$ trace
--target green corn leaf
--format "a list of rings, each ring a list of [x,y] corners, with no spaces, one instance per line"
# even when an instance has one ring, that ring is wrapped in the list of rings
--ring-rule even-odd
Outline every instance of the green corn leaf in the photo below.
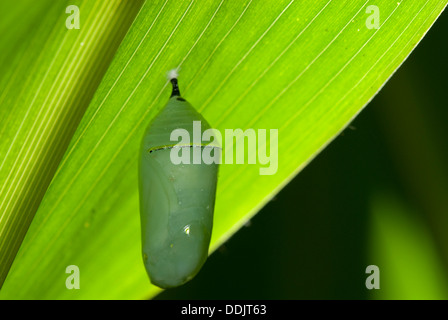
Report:
[[[370,243],[371,247],[369,261],[373,261],[382,267],[382,281],[385,285],[379,290],[372,290],[373,299],[427,299],[444,300],[448,295],[446,274],[443,265],[425,221],[406,207],[394,193],[382,194],[377,192],[373,194],[371,207],[372,215],[370,223]]]
[[[226,129],[278,129],[278,167],[274,175],[260,175],[261,164],[223,164],[220,168],[211,252],[224,242],[261,208],[350,123],[412,51],[446,6],[447,1],[428,0],[400,1],[313,1],[161,0],[145,2],[142,7],[136,1],[78,1],[50,6],[50,1],[40,2],[27,12],[28,1],[7,5],[13,17],[25,14],[28,22],[1,40],[0,117],[1,142],[0,199],[0,273],[4,277],[14,259],[0,294],[3,299],[68,299],[149,298],[161,290],[150,284],[143,265],[141,255],[137,169],[140,142],[146,126],[167,101],[170,93],[166,72],[176,67],[180,68],[179,84],[184,97],[201,112],[212,126],[222,132]],[[70,4],[80,5],[81,25],[79,30],[67,30],[65,8]],[[80,290],[67,290],[65,269],[71,265],[79,266],[80,273]],[[4,19],[5,10],[0,10],[0,30],[10,30],[16,23],[15,19]],[[371,4],[379,8],[379,28],[369,28],[372,15]],[[269,140],[258,144],[257,153],[275,151]],[[22,244],[22,239],[34,215]]]
[[[113,1],[109,3],[102,1],[71,2],[59,1],[55,5],[53,1],[41,1],[38,5],[30,1],[21,1],[20,6],[14,1],[8,1],[0,11],[5,15],[12,10],[12,19],[1,19],[2,40],[0,46],[2,54],[0,58],[1,67],[0,90],[0,137],[0,285],[1,285],[56,169],[84,112],[89,104],[126,31],[141,5],[142,1],[128,2]],[[66,6],[78,4],[83,13],[83,28],[68,30],[66,26]],[[16,27],[17,21],[27,22]]]

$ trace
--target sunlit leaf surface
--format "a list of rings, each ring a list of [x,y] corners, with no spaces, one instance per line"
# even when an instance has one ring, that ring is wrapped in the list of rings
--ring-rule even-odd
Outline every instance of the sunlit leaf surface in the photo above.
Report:
[[[14,189],[39,190],[39,182],[33,184],[26,179],[50,178],[54,170],[42,171],[43,164],[59,165],[38,209],[0,293],[0,298],[51,298],[66,299],[149,298],[160,290],[150,284],[141,260],[137,173],[138,151],[144,128],[166,102],[171,91],[165,73],[175,67],[180,68],[179,84],[184,97],[203,114],[212,126],[222,132],[226,129],[278,129],[278,167],[274,175],[260,175],[260,168],[274,165],[274,156],[270,164],[223,164],[220,169],[211,250],[215,249],[234,233],[288,182],[356,116],[415,47],[446,5],[446,1],[426,0],[404,1],[279,1],[237,0],[146,1],[138,14],[117,2],[79,2],[82,17],[80,30],[72,34],[65,27],[65,3],[48,11],[43,3],[26,14],[41,22],[42,32],[27,33],[24,26],[18,31],[30,50],[10,48],[11,37],[0,42],[8,55],[1,57],[3,75],[0,81],[1,161],[5,163],[0,171],[0,212],[10,218],[0,220],[1,243],[20,243],[14,235],[24,211],[11,207],[8,203],[22,203],[27,207],[32,200]],[[106,32],[113,27],[99,24],[106,19],[113,25],[113,12],[117,12],[116,19],[136,16],[93,96],[79,124],[73,123],[68,115],[53,116],[61,106],[58,100],[83,98],[91,86],[86,80],[69,82],[76,69],[80,79],[87,79],[94,72],[91,66],[104,60],[83,53],[99,54],[108,41],[94,47],[93,42],[113,35],[87,34],[91,29]],[[81,290],[67,290],[65,269],[68,265],[77,265],[81,273]],[[365,23],[373,12],[366,9],[375,4],[379,10],[379,27],[369,29]],[[275,150],[268,140],[259,142],[257,153]],[[19,68],[16,82],[7,79],[15,76],[13,65],[27,64],[26,71]],[[51,162],[55,151],[66,151],[61,161]],[[22,156],[23,152],[42,152],[42,157]],[[3,20],[0,29],[15,24],[14,20]],[[76,131],[72,137],[69,130],[61,130],[76,124]],[[33,41],[45,42],[45,46],[31,47]],[[69,104],[66,112],[75,112],[76,104]],[[71,138],[69,146],[65,149],[61,140]],[[41,127],[51,126],[60,130],[37,130]],[[46,140],[46,144],[35,144],[33,139]],[[54,91],[53,87],[66,83],[66,87]],[[29,164],[29,171],[19,169]]]

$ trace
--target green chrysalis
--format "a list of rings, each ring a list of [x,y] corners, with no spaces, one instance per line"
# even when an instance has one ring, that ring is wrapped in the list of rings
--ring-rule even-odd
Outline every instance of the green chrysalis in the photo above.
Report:
[[[211,236],[218,169],[219,164],[193,163],[193,149],[200,148],[201,152],[206,148],[213,148],[213,152],[220,152],[220,148],[192,141],[188,144],[180,146],[170,139],[172,131],[180,128],[184,129],[193,137],[193,121],[200,121],[203,130],[209,129],[210,125],[186,100],[181,97],[177,83],[177,74],[171,74],[170,79],[173,86],[172,94],[167,104],[151,122],[144,135],[141,148],[139,171],[140,208],[142,235],[142,249],[144,264],[147,272],[152,283],[162,288],[167,288],[179,286],[192,279],[198,272],[206,260]],[[169,155],[173,152],[186,152],[190,154],[190,163],[174,164]]]

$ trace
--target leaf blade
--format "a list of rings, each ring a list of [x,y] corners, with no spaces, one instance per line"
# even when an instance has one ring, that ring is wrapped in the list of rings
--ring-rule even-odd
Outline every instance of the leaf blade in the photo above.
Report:
[[[185,86],[184,95],[205,117],[213,126],[222,132],[227,128],[279,129],[279,165],[277,175],[259,176],[259,166],[241,165],[223,165],[220,173],[211,250],[215,249],[242,225],[291,179],[356,116],[409,54],[446,5],[446,1],[420,1],[396,3],[378,1],[385,22],[379,30],[368,30],[365,25],[367,1],[334,2],[330,1],[308,2],[281,1],[270,3],[268,9],[262,2],[248,1],[242,6],[235,2],[198,3],[193,0],[179,3],[160,1],[153,5],[146,3],[123,42],[82,120],[60,168],[43,201],[1,295],[18,297],[38,295],[45,298],[144,298],[157,293],[159,289],[149,285],[140,256],[136,157],[141,136],[146,125],[162,106],[168,93],[167,82],[163,77],[166,71],[182,64],[180,86]],[[86,288],[74,293],[62,287],[65,279],[64,266],[79,263]],[[22,285],[23,275],[30,271],[37,275]],[[110,282],[118,273],[120,277],[120,283]],[[262,151],[269,148],[268,144],[259,146]],[[44,290],[34,291],[35,285]],[[50,276],[43,280],[38,275]]]

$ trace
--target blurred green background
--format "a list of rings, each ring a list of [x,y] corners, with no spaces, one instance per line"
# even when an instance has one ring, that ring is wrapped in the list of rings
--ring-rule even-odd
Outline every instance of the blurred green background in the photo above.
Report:
[[[448,71],[447,48],[448,13],[444,12],[420,44],[380,92],[348,128],[319,155],[248,224],[211,256],[198,276],[192,281],[181,287],[162,292],[155,299],[448,299],[448,128],[447,77]],[[380,268],[380,290],[366,290],[366,266],[374,264]]]

